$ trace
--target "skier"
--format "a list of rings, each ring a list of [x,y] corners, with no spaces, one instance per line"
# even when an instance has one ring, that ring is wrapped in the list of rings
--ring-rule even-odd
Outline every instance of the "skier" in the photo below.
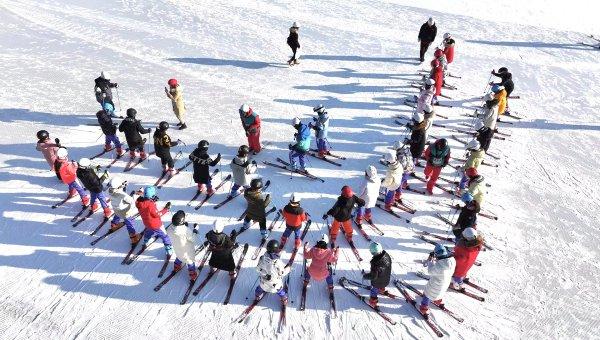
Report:
[[[296,193],[292,193],[288,204],[284,207],[282,211],[283,217],[286,223],[286,229],[281,237],[280,244],[280,252],[284,248],[288,238],[293,231],[295,238],[294,249],[299,248],[301,244],[300,233],[302,223],[307,221],[307,216],[304,210],[300,205],[300,198]]]
[[[194,171],[193,176],[194,181],[197,185],[197,190],[200,192],[207,191],[207,195],[211,195],[215,192],[212,186],[212,178],[210,175],[210,168],[215,166],[221,161],[221,156],[220,152],[214,160],[208,155],[209,142],[205,140],[201,140],[198,144],[198,147],[189,155],[189,159],[193,162],[193,167]]]
[[[100,125],[102,131],[105,136],[105,143],[104,150],[107,152],[111,150],[111,143],[114,144],[117,153],[117,157],[121,157],[125,153],[122,148],[122,145],[116,133],[117,130],[116,125],[112,120],[111,116],[112,110],[111,112],[112,105],[109,103],[104,103],[105,109],[99,110],[96,114],[97,119]]]
[[[157,156],[160,158],[164,173],[169,172],[171,175],[174,174],[174,166],[175,162],[171,155],[170,148],[178,145],[179,141],[172,141],[170,137],[167,133],[169,126],[168,122],[162,120],[159,124],[153,135],[154,144],[154,148]]]
[[[106,71],[101,71],[100,77],[99,77],[94,80],[95,84],[94,88],[95,96],[97,101],[101,106],[104,110],[104,103],[109,103],[115,109],[115,105],[113,101],[112,88],[118,88],[118,83],[110,83],[110,75]]]
[[[505,86],[499,85],[493,85],[491,88],[492,93],[494,94],[494,98],[498,100],[498,115],[503,115],[505,112],[507,104],[507,92],[504,87]]]
[[[498,85],[503,86],[506,91],[506,108],[503,114],[510,115],[510,111],[508,105],[508,99],[513,91],[514,89],[514,83],[512,79],[512,75],[505,66],[498,69],[498,73],[494,71],[496,70],[492,70],[491,74],[502,79],[499,83],[490,82],[490,85]]]
[[[385,177],[381,184],[386,190],[385,197],[385,202],[384,200],[386,210],[391,210],[391,207],[394,202],[396,191],[400,188],[402,184],[403,170],[402,166],[398,160],[395,151],[389,151],[385,156],[385,161],[388,163]]]
[[[249,229],[251,221],[255,221],[259,223],[260,233],[262,238],[266,238],[268,233],[266,227],[266,207],[268,207],[271,201],[270,194],[263,195],[262,191],[263,183],[261,178],[253,178],[250,183],[250,187],[244,191],[244,197],[247,202],[246,216],[244,217],[243,230]]]
[[[161,217],[168,212],[171,206],[171,202],[168,202],[162,210],[158,211],[156,204],[158,198],[156,195],[156,187],[152,186],[149,186],[137,192],[141,196],[137,199],[135,204],[139,212],[145,227],[143,234],[143,246],[146,247],[153,237],[160,238],[162,241],[168,258],[173,255],[173,249],[171,241],[165,230]]]
[[[291,267],[286,267],[278,254],[279,245],[277,240],[270,240],[266,246],[266,253],[260,257],[256,268],[259,274],[260,281],[255,290],[255,296],[256,300],[261,299],[263,294],[268,293],[276,293],[280,298],[282,305],[286,305],[288,300],[287,292],[283,286],[283,277],[289,274]]]
[[[473,139],[467,143],[466,148],[469,155],[466,162],[460,169],[463,174],[461,179],[459,183],[459,189],[464,189],[467,183],[469,178],[466,174],[466,170],[470,168],[476,169],[480,166],[483,161],[485,155],[485,151],[481,148],[481,144],[477,140]]]
[[[452,276],[455,270],[456,262],[451,253],[442,245],[436,244],[434,250],[430,255],[428,260],[424,265],[427,269],[427,274],[429,274],[430,278],[423,292],[423,297],[419,309],[423,315],[429,315],[429,305],[430,301],[434,301],[437,303],[443,303],[442,299],[448,288],[451,282]]]
[[[452,229],[453,233],[458,240],[461,236],[463,231],[468,228],[476,228],[477,222],[477,215],[480,211],[480,207],[477,201],[471,199],[470,201],[466,202],[464,206],[462,207],[456,222]]]
[[[401,182],[400,186],[396,190],[394,196],[394,201],[402,202],[402,190],[407,187],[408,183],[408,179],[413,172],[415,166],[409,149],[406,148],[405,145],[400,143],[400,141],[397,141],[394,146],[394,149],[396,149],[396,156],[398,161],[401,166],[402,173]]]
[[[351,223],[352,211],[355,205],[361,207],[365,205],[365,201],[355,195],[350,186],[344,185],[341,190],[341,194],[332,208],[323,215],[324,221],[328,216],[332,216],[334,219],[331,224],[330,233],[331,243],[335,244],[336,239],[339,232],[340,226],[342,227],[348,242],[352,242],[352,235],[353,231]]]
[[[187,128],[185,121],[186,108],[183,100],[182,89],[177,80],[175,79],[169,79],[168,82],[169,89],[165,88],[165,92],[168,98],[172,101],[172,105],[173,111],[176,117],[179,121],[178,125],[180,130]]]
[[[377,170],[373,165],[369,165],[366,169],[360,189],[358,197],[365,202],[364,206],[358,207],[356,217],[356,222],[361,225],[363,218],[368,222],[372,220],[372,208],[376,205],[380,190],[381,185],[381,181],[378,175]]]
[[[437,32],[437,28],[434,20],[431,16],[427,21],[427,22],[422,25],[419,31],[418,38],[419,43],[420,41],[420,61],[423,63],[425,54],[430,45],[435,39]]]
[[[254,155],[258,154],[261,150],[260,137],[260,133],[261,123],[260,116],[250,108],[247,104],[243,104],[239,110],[240,118],[247,137],[250,150]]]
[[[427,138],[426,123],[424,122],[424,118],[422,114],[415,112],[412,119],[414,125],[413,125],[410,139],[407,141],[410,146],[410,150],[415,166],[418,162],[419,158],[421,158],[425,149]]]
[[[433,59],[431,63],[431,74],[430,78],[434,79],[435,89],[435,93],[432,99],[432,105],[438,105],[438,97],[441,96],[441,90],[444,83],[444,71],[443,67],[437,59]]]
[[[424,172],[427,181],[426,190],[429,195],[433,195],[433,189],[441,172],[442,168],[449,164],[448,163],[450,158],[450,149],[448,145],[447,140],[442,138],[435,141],[436,142],[428,147],[425,152],[425,158],[427,162]]]
[[[329,154],[329,150],[328,145],[329,143],[327,139],[329,127],[329,118],[328,113],[322,105],[317,105],[319,106],[313,108],[313,112],[317,112],[318,117],[313,117],[313,122],[309,123],[309,127],[315,130],[315,135],[318,152],[319,156],[322,157]]]
[[[465,174],[468,178],[468,187],[462,190],[462,194],[464,195],[468,193],[472,198],[478,202],[480,206],[482,205],[485,197],[485,186],[484,177],[478,173],[477,169],[473,167],[466,169]],[[464,198],[463,200],[465,203],[466,201]]]
[[[235,229],[231,231],[230,235],[223,233],[225,225],[222,221],[216,220],[213,225],[213,229],[206,233],[206,238],[210,245],[211,256],[209,262],[212,271],[217,270],[227,271],[232,278],[235,274],[235,262],[232,253],[235,247],[237,234]]]
[[[386,288],[390,282],[392,262],[390,255],[385,251],[380,243],[375,242],[371,242],[369,249],[372,256],[373,256],[370,262],[370,273],[363,273],[363,279],[371,281],[370,290],[370,298],[368,302],[373,308],[378,309],[378,293],[384,293]]]
[[[458,239],[457,243],[453,250],[456,265],[452,279],[452,287],[456,290],[463,290],[464,280],[468,272],[476,260],[484,242],[483,238],[475,228],[466,228],[462,233],[462,238]]]
[[[296,117],[292,120],[292,124],[297,131],[294,135],[295,139],[295,144],[289,144],[289,159],[292,170],[297,171],[295,170],[305,171],[305,162],[304,158],[306,153],[310,147],[310,128],[305,124],[301,123],[300,118]]]
[[[328,268],[328,264],[337,262],[338,257],[339,247],[332,249],[328,249],[329,239],[328,234],[322,234],[320,240],[311,248],[307,248],[308,242],[304,244],[303,254],[305,260],[311,260],[311,262],[304,272],[304,286],[308,285],[311,278],[317,281],[321,281],[325,279],[328,286],[328,291],[330,292],[334,290],[332,273]]]
[[[450,33],[445,33],[443,36],[443,43],[444,49],[443,51],[446,58],[448,64],[452,63],[454,58],[454,53],[455,41],[451,35]]]
[[[298,40],[299,36],[298,33],[299,27],[297,23],[298,22],[293,22],[293,24],[291,28],[290,26],[289,33],[290,31],[287,41],[288,46],[292,49],[293,55],[288,61],[288,65],[292,66],[295,64],[299,64],[298,57],[296,56],[298,48],[299,49],[300,49],[300,45]]]
[[[43,155],[51,169],[57,173],[57,177],[60,179],[57,172],[54,167],[55,162],[57,158],[56,152],[60,147],[60,140],[56,137],[53,144],[50,140],[49,132],[45,130],[41,130],[36,133],[38,140],[36,146],[36,150],[42,152]]]
[[[424,111],[426,105],[431,105],[436,89],[435,84],[435,80],[431,78],[427,78],[425,81],[424,86],[420,91],[417,101],[416,112],[420,113]]]
[[[423,111],[423,122],[425,125],[425,132],[427,132],[431,127],[433,123],[435,116],[435,111],[432,105],[428,104],[424,106]]]
[[[434,52],[434,58],[439,61],[440,64],[444,72],[443,74],[445,80],[445,74],[448,68],[448,63],[445,55],[443,50],[439,48],[435,48],[437,49]]]
[[[490,146],[495,131],[485,126],[483,122],[479,120],[475,122],[474,128],[477,132],[476,140],[480,142],[481,149],[482,148],[485,152],[486,150],[486,153]]]
[[[55,161],[55,171],[58,173],[59,177],[63,183],[68,185],[69,192],[68,193],[68,198],[75,196],[75,194],[79,194],[83,207],[88,207],[90,198],[85,191],[77,179],[77,163],[73,161],[68,161],[68,152],[66,148],[60,147],[57,151],[56,155],[57,157]]]
[[[89,158],[81,158],[78,163],[78,169],[76,170],[77,178],[81,181],[83,185],[91,194],[91,211],[94,212],[99,208],[97,200],[98,200],[103,209],[104,217],[108,218],[112,215],[112,211],[107,202],[106,197],[103,191],[103,187],[102,182],[109,177],[107,170],[99,177],[93,167]],[[98,165],[96,169],[101,168]]]
[[[140,134],[148,134],[151,132],[151,128],[146,129],[141,125],[141,121],[136,119],[137,111],[132,108],[128,108],[126,112],[127,117],[120,123],[119,127],[119,131],[124,133],[129,147],[130,157],[135,159],[136,155],[136,151],[140,151],[140,158],[143,160],[147,158],[147,155],[144,149],[145,140],[143,140]]]
[[[480,115],[484,125],[492,130],[496,130],[496,128],[498,117],[498,112],[499,108],[498,106],[499,100],[494,97],[493,93],[487,93],[484,97],[485,102],[482,108]]]
[[[250,180],[250,176],[257,172],[257,163],[253,160],[251,163],[248,158],[249,150],[249,146],[243,145],[238,148],[237,156],[232,159],[230,166],[232,171],[233,183],[228,199],[238,195],[238,191],[240,188],[247,189],[249,186]]]
[[[110,203],[114,211],[114,215],[111,224],[110,230],[114,232],[119,229],[124,225],[128,232],[131,244],[134,245],[140,241],[142,235],[141,233],[137,233],[133,225],[133,218],[137,213],[137,209],[135,205],[138,195],[134,195],[133,197],[126,193],[126,186],[128,182],[117,176],[115,176],[110,179],[108,191],[110,198]]]
[[[176,257],[174,262],[174,266],[173,270],[177,272],[182,269],[184,262],[187,266],[190,281],[196,281],[198,275],[195,263],[195,254],[197,234],[189,227],[186,221],[186,216],[184,210],[178,210],[172,217],[172,227],[166,232],[172,242],[172,246]]]

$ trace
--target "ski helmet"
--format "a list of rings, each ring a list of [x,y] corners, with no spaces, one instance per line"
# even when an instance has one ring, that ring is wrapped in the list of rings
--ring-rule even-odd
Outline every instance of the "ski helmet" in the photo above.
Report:
[[[430,65],[431,65],[432,68],[436,68],[440,66],[440,62],[436,59],[435,59],[433,60],[432,60]]]
[[[484,101],[490,101],[494,99],[494,93],[488,93],[483,97]]]
[[[341,192],[342,196],[346,198],[351,198],[354,194],[351,187],[347,185],[346,185],[342,187]]]
[[[173,78],[168,80],[168,85],[171,87],[176,87],[178,85],[178,81],[175,79]]]
[[[198,148],[204,151],[208,150],[209,145],[210,145],[208,141],[204,140],[201,140],[198,144]]]
[[[479,141],[476,140],[476,139],[472,139],[474,140],[469,141],[467,145],[466,146],[467,150],[471,150],[474,151],[479,150],[481,146]]]
[[[91,165],[91,160],[88,158],[81,158],[78,163],[79,167],[86,168],[90,167]]]
[[[423,112],[426,114],[431,114],[433,111],[433,106],[431,104],[427,103],[424,105]]]
[[[478,234],[477,230],[471,227],[470,227],[463,230],[462,235],[465,239],[470,240],[474,240],[476,237],[477,239]]]
[[[64,159],[68,157],[68,152],[66,148],[65,148],[62,147],[57,150],[57,157],[60,159]]]
[[[317,247],[321,248],[326,249],[328,244],[329,244],[329,235],[325,233],[324,232],[321,236],[321,237],[317,242]]]
[[[466,168],[465,175],[468,177],[474,177],[478,175],[478,172],[476,168],[475,167],[471,167],[467,169]]]
[[[151,198],[155,196],[156,196],[156,187],[154,186],[148,186],[144,188],[144,197],[147,198]]]
[[[497,93],[504,89],[504,86],[496,84],[491,87],[491,90],[493,93]]]
[[[389,152],[385,154],[385,160],[390,163],[395,163],[397,160],[397,156],[395,152],[391,151],[389,151]]]
[[[137,111],[133,108],[128,108],[126,112],[127,117],[131,118],[135,118],[137,113]]]
[[[127,182],[120,177],[119,176],[116,176],[112,177],[109,183],[109,186],[112,188],[117,189],[123,187]]]
[[[255,190],[260,189],[263,187],[263,183],[261,178],[255,178],[251,180],[250,185],[251,189]]]
[[[478,131],[484,128],[484,124],[481,120],[477,120],[474,125],[474,129]]]
[[[313,112],[315,112],[319,113],[324,112],[325,109],[323,105],[321,104],[319,104],[319,105],[313,108]]]
[[[378,175],[377,169],[372,165],[368,165],[365,171],[365,175],[370,178],[372,179],[376,179]]]
[[[461,200],[465,203],[467,203],[473,201],[474,199],[472,194],[468,192],[466,192],[461,196]]]
[[[443,39],[449,39],[451,38],[451,34],[447,32],[447,34],[446,32],[443,36]]]
[[[294,126],[296,126],[300,124],[301,122],[300,118],[296,117],[294,119],[293,117],[292,124]]]
[[[397,140],[399,141],[394,142],[393,147],[393,149],[398,150],[404,147],[404,145],[405,145],[403,141]]]
[[[246,114],[250,112],[250,108],[249,105],[245,104],[244,104],[240,107],[240,111]]]
[[[101,78],[108,80],[111,78],[109,73],[105,71],[101,71]]]
[[[241,145],[238,149],[238,156],[241,157],[246,157],[249,153],[250,151],[248,146],[246,145]]]
[[[383,252],[383,248],[381,244],[377,242],[371,242],[369,248],[370,253],[374,256],[381,254]]]
[[[213,224],[213,231],[216,233],[222,233],[224,229],[225,225],[225,224],[223,221],[219,220],[215,220]]]
[[[280,247],[279,243],[280,242],[275,239],[270,239],[272,240],[269,240],[266,246],[267,252],[270,253],[275,253],[279,251],[279,247]]]
[[[435,80],[431,78],[429,78],[425,80],[425,84],[429,86],[435,85]]]
[[[448,255],[448,250],[443,246],[439,244],[436,244],[434,248],[434,254],[436,257],[440,257]]]
[[[434,19],[431,17],[430,17],[427,22],[427,23],[429,26],[433,26],[435,23]]]
[[[173,225],[177,226],[182,225],[185,223],[185,212],[182,210],[178,210],[172,217],[172,221]]]
[[[414,114],[413,112],[412,120],[418,124],[421,124],[419,123],[423,122],[424,118],[423,114],[419,113],[420,112],[415,112]]]
[[[299,28],[298,24],[295,20],[292,25],[292,28]]]
[[[442,56],[443,54],[443,50],[442,50],[438,48],[437,48],[434,53],[434,57],[438,58]]]
[[[448,145],[447,140],[444,138],[443,138],[436,140],[436,142],[435,143],[438,148],[445,149]]]
[[[504,73],[508,72],[508,69],[506,67],[502,67],[498,69],[498,73]]]
[[[107,102],[105,102],[102,107],[103,107],[103,110],[108,113],[113,113],[114,111],[114,107],[111,103]]]
[[[290,203],[294,203],[299,204],[301,200],[301,199],[296,193],[292,193],[290,197]]]
[[[167,131],[165,130],[169,129],[169,123],[165,121],[161,121],[158,126],[158,129],[162,131]]]
[[[39,140],[44,140],[50,137],[48,131],[44,130],[39,130],[36,135]]]

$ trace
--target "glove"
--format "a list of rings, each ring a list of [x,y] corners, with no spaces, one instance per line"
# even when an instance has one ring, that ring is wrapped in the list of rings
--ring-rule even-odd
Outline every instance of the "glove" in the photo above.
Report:
[[[237,230],[235,229],[233,229],[230,234],[230,238],[232,238],[232,239],[236,237],[237,235]]]
[[[196,223],[194,224],[193,233],[197,234],[199,233],[198,229],[199,225]]]
[[[370,274],[368,273],[364,273],[362,276],[363,279],[366,280],[370,279]]]
[[[409,138],[404,138],[404,139],[403,143],[406,144],[407,144],[411,141],[410,140]]]
[[[100,165],[96,165],[96,171],[100,171],[101,167]]]
[[[172,205],[172,204],[169,200],[165,206],[166,209],[169,210],[170,210],[170,209]]]
[[[249,132],[247,131],[245,131],[246,138],[247,137],[249,136]]]
[[[271,276],[272,275],[268,274],[265,276],[264,277],[266,281],[270,281],[271,280]]]
[[[316,122],[317,121],[317,117],[313,117],[312,120]]]
[[[218,153],[217,157],[220,158],[221,157],[221,153]]]
[[[54,142],[55,140],[55,144],[60,145],[60,141],[59,138],[55,138]]]
[[[256,160],[252,160],[251,164],[255,165],[256,167],[257,163]]]
[[[119,87],[118,83],[115,83],[115,88],[118,88]]]
[[[328,218],[328,216],[329,215],[325,214],[322,216],[323,220],[324,220]]]
[[[167,93],[168,95],[169,91],[167,88],[168,87],[164,87],[165,93]]]
[[[289,150],[292,150],[293,148],[293,144],[289,144],[288,147]]]
[[[159,197],[155,195],[155,197],[154,195],[151,199],[155,202],[159,200]]]

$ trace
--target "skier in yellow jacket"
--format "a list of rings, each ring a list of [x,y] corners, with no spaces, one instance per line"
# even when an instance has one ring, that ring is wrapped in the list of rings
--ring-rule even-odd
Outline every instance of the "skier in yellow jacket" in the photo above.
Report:
[[[187,128],[185,122],[185,118],[186,108],[183,99],[182,90],[176,79],[169,79],[168,84],[170,89],[165,88],[165,92],[168,98],[171,99],[172,103],[173,110],[175,115],[179,121],[178,125],[180,130]]]

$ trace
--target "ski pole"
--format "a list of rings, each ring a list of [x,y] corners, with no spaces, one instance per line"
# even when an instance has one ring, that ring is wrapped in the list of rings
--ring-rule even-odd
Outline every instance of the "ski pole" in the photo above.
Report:
[[[251,286],[251,289],[250,290],[246,295],[245,299],[248,300],[250,293],[251,293],[255,290],[254,286],[255,287],[257,282],[259,278],[259,276],[257,276],[254,282]]]
[[[122,111],[122,107],[121,106],[119,94],[118,89],[118,87],[116,87],[115,90],[117,95],[117,99],[119,106],[119,110]]]

